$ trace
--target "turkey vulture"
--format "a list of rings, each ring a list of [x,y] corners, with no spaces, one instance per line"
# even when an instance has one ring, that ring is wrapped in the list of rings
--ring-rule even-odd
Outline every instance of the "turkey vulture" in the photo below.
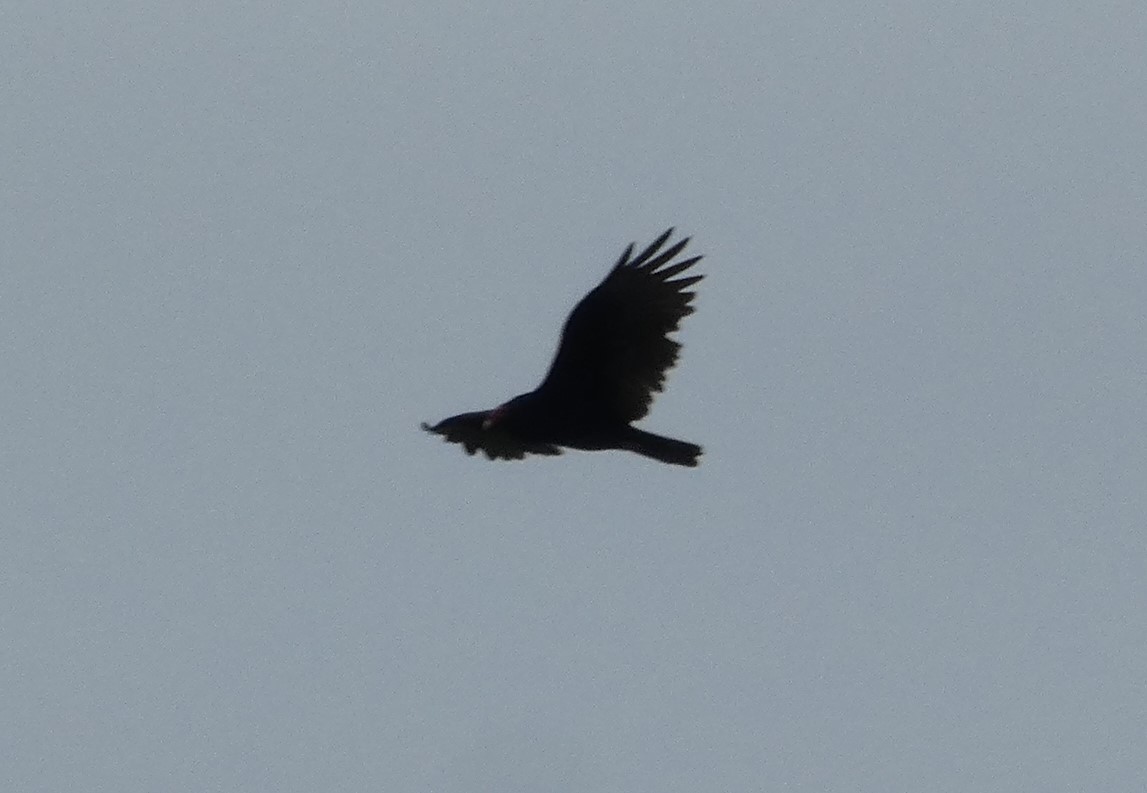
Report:
[[[590,450],[625,449],[665,463],[696,467],[701,446],[658,435],[630,426],[648,413],[655,392],[663,390],[665,374],[676,362],[681,344],[667,337],[694,308],[689,305],[696,293],[686,290],[704,277],[697,275],[673,279],[700,261],[701,255],[673,263],[689,241],[688,237],[661,251],[673,232],[671,227],[633,259],[634,243],[629,245],[604,280],[578,303],[565,323],[556,355],[543,382],[533,391],[516,397],[491,410],[465,413],[442,420],[434,427],[422,422],[421,429],[444,436],[446,441],[462,444],[470,456],[480,449],[490,459],[522,459],[526,454],[559,455],[562,447]]]

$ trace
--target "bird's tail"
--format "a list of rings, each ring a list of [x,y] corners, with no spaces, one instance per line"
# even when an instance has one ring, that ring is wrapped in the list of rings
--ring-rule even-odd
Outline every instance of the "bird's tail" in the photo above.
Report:
[[[702,452],[702,448],[695,444],[650,433],[630,426],[627,436],[625,448],[644,456],[666,463],[694,467],[698,465],[698,457]]]

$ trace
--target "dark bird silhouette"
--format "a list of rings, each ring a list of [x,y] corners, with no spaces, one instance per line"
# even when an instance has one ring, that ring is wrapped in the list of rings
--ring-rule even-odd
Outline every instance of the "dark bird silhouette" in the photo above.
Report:
[[[633,259],[634,244],[630,244],[602,282],[578,303],[565,323],[556,355],[544,380],[534,391],[518,396],[491,410],[464,413],[421,428],[462,445],[470,456],[480,449],[490,459],[522,459],[526,454],[559,455],[562,447],[588,450],[621,449],[671,464],[696,467],[701,446],[641,430],[630,424],[648,414],[654,394],[663,390],[666,372],[676,363],[681,345],[667,336],[677,330],[681,319],[695,311],[690,304],[696,293],[686,290],[704,277],[700,275],[675,278],[701,260],[701,255],[673,263],[689,241],[688,237],[661,251],[674,230],[670,228]]]

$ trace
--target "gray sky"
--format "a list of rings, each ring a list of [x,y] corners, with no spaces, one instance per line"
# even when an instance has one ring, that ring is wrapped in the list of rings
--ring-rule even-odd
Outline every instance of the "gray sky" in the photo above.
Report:
[[[1147,788],[1147,633],[1145,300],[1147,296],[1147,9],[1142,2],[1014,2],[503,4],[319,2],[277,3],[6,2],[0,14],[1,290],[0,783],[19,791],[816,791],[1129,791]],[[644,427],[704,444],[703,466],[687,471],[616,452],[492,464],[417,431],[417,422],[497,404],[541,379],[566,313],[630,241],[647,242],[671,223],[692,236],[708,276],[681,334],[685,354]]]

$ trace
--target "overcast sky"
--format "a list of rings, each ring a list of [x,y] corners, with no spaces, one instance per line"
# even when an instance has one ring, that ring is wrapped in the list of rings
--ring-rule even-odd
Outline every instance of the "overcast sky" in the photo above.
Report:
[[[14,791],[356,791],[668,793],[672,791],[1141,791],[1147,788],[1147,343],[1147,7],[1140,1],[523,3],[393,2],[4,2],[0,15],[0,787]],[[495,405],[540,381],[566,314],[630,241],[645,243],[672,224],[705,256],[696,313],[682,324],[683,359],[643,427],[704,445],[701,468],[681,469],[616,451],[494,464],[417,430],[418,422]]]

